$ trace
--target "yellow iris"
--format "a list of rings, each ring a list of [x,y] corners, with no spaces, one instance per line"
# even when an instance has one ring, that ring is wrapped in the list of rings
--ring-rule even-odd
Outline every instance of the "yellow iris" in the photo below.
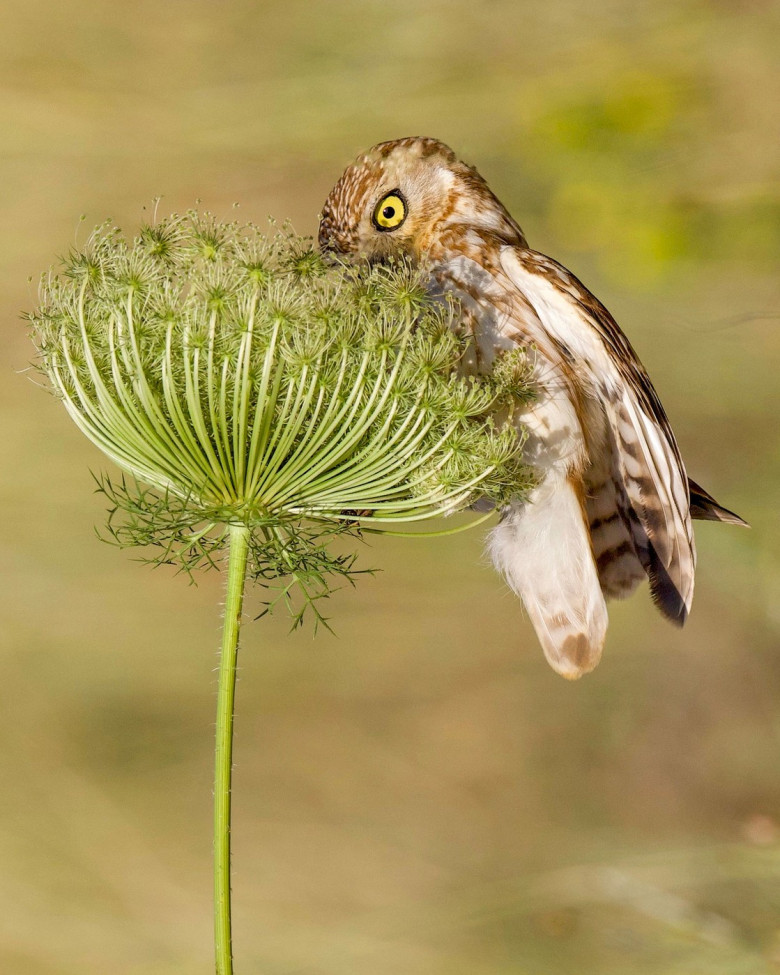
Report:
[[[402,224],[406,216],[406,203],[395,190],[382,198],[375,208],[373,218],[376,228],[383,231],[396,229]]]

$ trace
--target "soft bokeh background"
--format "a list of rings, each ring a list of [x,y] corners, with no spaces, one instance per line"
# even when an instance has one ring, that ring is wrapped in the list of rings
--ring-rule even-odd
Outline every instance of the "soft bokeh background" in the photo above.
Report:
[[[211,754],[221,579],[207,576],[197,589],[97,542],[91,528],[103,517],[88,472],[103,462],[57,406],[21,373],[31,353],[19,312],[35,304],[34,276],[107,215],[132,230],[158,193],[167,211],[202,200],[220,216],[291,217],[299,232],[314,232],[319,206],[347,161],[378,140],[415,133],[442,137],[482,171],[539,249],[560,258],[586,281],[621,321],[654,377],[693,476],[752,522],[752,530],[699,525],[700,566],[694,615],[682,633],[662,622],[644,592],[614,608],[605,659],[595,674],[572,686],[549,671],[517,604],[483,560],[480,533],[440,540],[374,542],[362,561],[385,571],[332,601],[337,636],[288,635],[284,619],[246,627],[238,698],[234,884],[237,971],[321,975],[673,975],[780,972],[780,534],[777,521],[780,393],[778,133],[780,8],[762,0],[604,0],[597,4],[395,0],[131,2],[4,0],[0,36],[0,280],[3,529],[0,535],[0,971],[14,975],[186,975],[211,972]]]

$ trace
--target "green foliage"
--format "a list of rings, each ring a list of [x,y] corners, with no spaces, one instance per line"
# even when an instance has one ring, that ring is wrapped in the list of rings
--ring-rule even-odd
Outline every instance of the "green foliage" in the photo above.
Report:
[[[281,597],[300,623],[301,611],[292,607],[291,590],[297,587],[305,607],[330,591],[330,577],[352,578],[354,557],[329,554],[331,536],[451,514],[482,498],[498,504],[527,490],[532,478],[519,453],[523,434],[511,421],[513,410],[531,397],[528,361],[521,350],[507,355],[491,378],[460,375],[466,342],[448,327],[458,308],[427,296],[425,270],[405,263],[378,267],[328,267],[309,241],[284,232],[268,238],[252,225],[226,224],[192,211],[146,227],[130,242],[109,222],[96,229],[83,250],[73,252],[42,279],[39,310],[29,316],[39,354],[38,363],[81,431],[128,475],[117,482],[102,477],[98,488],[110,501],[108,532],[114,544],[152,548],[151,562],[175,564],[186,571],[217,564],[229,523],[250,528],[250,572],[263,584],[281,580]]]

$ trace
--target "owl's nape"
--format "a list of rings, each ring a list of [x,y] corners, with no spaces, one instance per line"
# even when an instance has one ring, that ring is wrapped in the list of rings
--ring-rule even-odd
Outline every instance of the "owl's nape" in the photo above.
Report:
[[[625,598],[646,578],[659,610],[674,623],[685,622],[692,600],[696,554],[691,522],[694,518],[746,524],[689,479],[666,414],[641,362],[609,312],[572,273],[552,259],[530,249],[519,226],[476,170],[460,161],[448,146],[430,138],[409,138],[378,144],[345,170],[326,200],[319,230],[320,247],[339,256],[379,260],[400,251],[425,258],[436,294],[452,293],[462,309],[460,326],[475,337],[472,368],[488,373],[498,352],[518,346],[534,348],[536,400],[516,420],[524,432],[526,460],[538,471],[539,485],[525,502],[510,502],[487,543],[494,563],[523,602],[550,664],[562,675],[574,679],[596,667],[608,627],[605,598]]]

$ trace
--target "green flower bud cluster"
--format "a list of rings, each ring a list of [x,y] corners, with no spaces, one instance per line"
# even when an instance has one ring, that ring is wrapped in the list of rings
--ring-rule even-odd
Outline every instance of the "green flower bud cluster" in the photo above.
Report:
[[[526,491],[532,480],[520,454],[521,435],[511,421],[497,423],[529,398],[528,366],[522,352],[507,354],[491,378],[459,375],[466,344],[448,326],[458,309],[427,297],[425,269],[405,264],[352,268],[327,266],[308,240],[286,232],[264,235],[252,224],[222,223],[207,214],[192,212],[147,225],[130,242],[109,222],[97,228],[83,249],[72,253],[42,279],[39,309],[29,316],[40,367],[80,430],[124,472],[118,481],[103,477],[98,485],[110,500],[109,533],[117,544],[155,546],[154,561],[171,562],[188,570],[214,561],[230,524],[249,527],[252,572],[261,581],[285,579],[284,598],[296,583],[305,593],[329,591],[328,574],[351,576],[354,556],[331,555],[326,545],[331,534],[389,527],[455,512],[483,498],[497,505]]]

